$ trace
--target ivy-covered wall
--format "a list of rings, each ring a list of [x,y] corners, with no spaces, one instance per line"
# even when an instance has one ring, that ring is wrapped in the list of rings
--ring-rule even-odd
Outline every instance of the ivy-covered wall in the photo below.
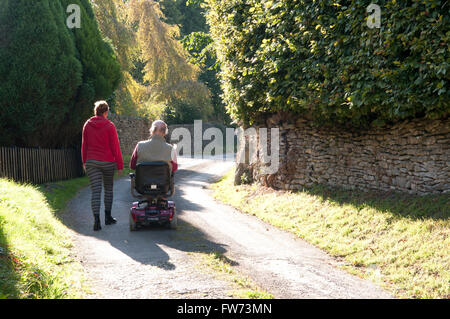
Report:
[[[377,0],[330,1],[326,0],[288,0],[284,1],[260,0],[206,0],[208,7],[207,21],[210,26],[221,67],[225,103],[232,116],[245,124],[261,122],[261,115],[290,110],[296,116],[320,123],[356,127],[368,127],[372,124],[393,123],[407,119],[426,117],[431,119],[444,117],[450,112],[450,4],[444,0]],[[380,28],[370,28],[366,21],[372,13],[366,9],[373,3],[380,7]]]

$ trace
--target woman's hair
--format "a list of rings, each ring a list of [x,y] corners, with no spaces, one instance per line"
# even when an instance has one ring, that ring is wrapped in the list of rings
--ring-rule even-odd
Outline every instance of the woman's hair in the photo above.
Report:
[[[166,136],[168,133],[168,127],[166,123],[164,121],[160,120],[157,120],[153,122],[151,127],[149,131],[151,136],[157,131],[165,134]]]
[[[95,115],[100,116],[104,114],[105,112],[109,111],[109,107],[107,103],[108,102],[101,100],[103,101],[98,101],[94,103],[94,111]]]

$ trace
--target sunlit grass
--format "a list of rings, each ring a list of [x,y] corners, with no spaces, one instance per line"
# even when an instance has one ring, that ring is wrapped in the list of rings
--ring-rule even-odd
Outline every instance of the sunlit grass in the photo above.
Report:
[[[408,298],[450,298],[450,194],[419,196],[395,194],[381,194],[317,187],[297,192],[274,191],[257,185],[233,186],[234,171],[231,171],[220,181],[213,186],[216,198],[237,208],[246,213],[254,215],[276,226],[291,232],[346,262],[344,268],[354,274],[371,280],[387,289],[397,297]]]
[[[0,179],[0,298],[82,298],[88,289],[83,278],[82,266],[71,256],[72,242],[67,228],[61,221],[61,215],[69,200],[73,198],[80,189],[89,186],[88,176],[78,178],[41,185],[22,184],[6,179]],[[131,156],[127,154],[124,158],[124,169],[122,177],[132,171],[127,167]]]
[[[50,204],[41,188],[33,185],[20,184],[4,179],[0,179],[0,246],[2,252],[0,256],[0,298],[76,298],[82,296],[82,274],[81,267],[71,254],[72,242],[66,228],[56,216],[56,211]],[[53,201],[56,207],[64,205],[63,201],[58,199]]]

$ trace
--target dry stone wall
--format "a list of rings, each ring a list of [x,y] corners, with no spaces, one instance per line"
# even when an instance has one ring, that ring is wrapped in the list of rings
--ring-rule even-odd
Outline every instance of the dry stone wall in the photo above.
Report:
[[[265,185],[280,189],[293,190],[316,184],[322,184],[353,189],[391,191],[397,191],[418,194],[441,193],[450,192],[450,120],[429,120],[419,119],[403,122],[386,128],[376,128],[362,132],[351,132],[329,128],[319,128],[311,126],[307,120],[299,119],[294,122],[282,119],[277,115],[267,120],[267,128],[280,127],[280,167],[277,173],[270,175],[260,174],[262,164],[259,160],[249,166],[253,178]]]
[[[149,131],[151,124],[151,122],[144,118],[135,117],[113,114],[109,114],[108,119],[113,122],[116,127],[117,132],[122,153],[123,156],[127,155],[131,155],[137,143],[138,142],[149,138]]]

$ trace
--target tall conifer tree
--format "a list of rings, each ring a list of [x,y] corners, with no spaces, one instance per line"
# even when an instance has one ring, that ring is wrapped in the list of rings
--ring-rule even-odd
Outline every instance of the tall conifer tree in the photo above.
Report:
[[[92,103],[96,99],[107,99],[113,92],[120,78],[119,66],[109,45],[102,39],[88,0],[34,0],[16,0],[0,2],[0,145],[7,145],[53,147],[66,146],[73,143],[81,130],[82,123],[92,112]],[[66,24],[68,15],[66,9],[69,4],[78,4],[81,10],[81,28],[70,30]]]
[[[57,139],[59,133],[55,130],[70,111],[82,80],[82,66],[76,55],[76,49],[70,31],[66,26],[62,8],[59,1],[45,0],[34,1],[20,0],[3,1],[0,11],[0,124],[1,128],[0,143],[4,145],[11,145],[38,146]]]

